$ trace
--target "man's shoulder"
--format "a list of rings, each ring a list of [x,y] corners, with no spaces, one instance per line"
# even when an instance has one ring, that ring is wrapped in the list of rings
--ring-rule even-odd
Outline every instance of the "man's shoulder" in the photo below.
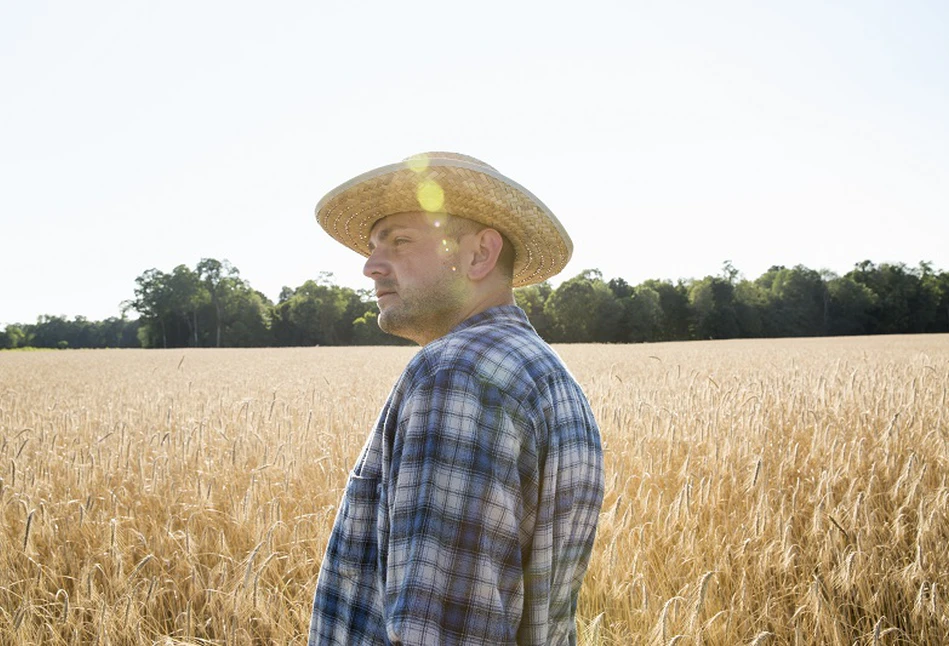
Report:
[[[420,375],[432,375],[444,371],[469,376],[479,381],[489,381],[503,388],[510,388],[520,384],[537,383],[552,374],[566,374],[566,369],[558,356],[549,345],[540,338],[526,320],[508,316],[486,317],[472,325],[462,327],[422,348],[413,361]]]

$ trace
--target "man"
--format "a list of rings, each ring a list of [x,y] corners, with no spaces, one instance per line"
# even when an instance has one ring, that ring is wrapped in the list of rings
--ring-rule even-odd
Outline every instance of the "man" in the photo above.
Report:
[[[363,273],[374,281],[381,329],[422,345],[396,383],[349,479],[318,578],[309,635],[309,644],[492,644],[576,644],[575,614],[580,585],[589,561],[603,493],[602,454],[597,426],[584,394],[553,351],[538,336],[514,301],[512,287],[542,281],[563,269],[573,245],[554,215],[535,196],[481,161],[451,153],[429,153],[361,175],[330,192],[317,206],[317,220],[330,235],[368,258]]]

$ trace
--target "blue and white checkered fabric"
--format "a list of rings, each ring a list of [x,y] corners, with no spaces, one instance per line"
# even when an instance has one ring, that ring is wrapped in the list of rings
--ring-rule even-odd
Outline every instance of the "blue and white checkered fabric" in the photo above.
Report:
[[[520,308],[507,305],[482,312],[419,351],[397,382],[349,480],[319,574],[309,635],[310,645],[410,644],[415,645],[576,644],[575,615],[579,590],[590,556],[603,495],[602,453],[598,429],[584,394],[552,349],[538,337]]]

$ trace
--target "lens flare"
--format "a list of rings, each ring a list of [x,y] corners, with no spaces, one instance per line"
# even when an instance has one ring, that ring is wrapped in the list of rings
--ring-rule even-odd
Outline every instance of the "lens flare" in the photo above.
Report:
[[[441,186],[436,182],[430,179],[422,181],[418,186],[417,191],[417,199],[422,209],[428,212],[437,212],[441,211],[444,205],[444,192]]]
[[[406,166],[412,171],[416,173],[420,173],[427,169],[430,164],[428,155],[422,154],[405,160]]]

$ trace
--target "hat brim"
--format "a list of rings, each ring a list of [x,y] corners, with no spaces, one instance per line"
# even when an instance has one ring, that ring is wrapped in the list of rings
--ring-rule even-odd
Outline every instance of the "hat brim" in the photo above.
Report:
[[[515,252],[513,286],[517,287],[541,282],[560,272],[570,259],[573,248],[571,239],[559,221],[543,203],[526,189],[488,166],[451,158],[428,158],[424,163],[414,160],[384,166],[358,176],[334,189],[321,199],[316,208],[316,220],[334,239],[364,256],[369,257],[369,234],[374,224],[382,218],[401,213],[427,211],[466,218],[496,229],[511,241]]]

